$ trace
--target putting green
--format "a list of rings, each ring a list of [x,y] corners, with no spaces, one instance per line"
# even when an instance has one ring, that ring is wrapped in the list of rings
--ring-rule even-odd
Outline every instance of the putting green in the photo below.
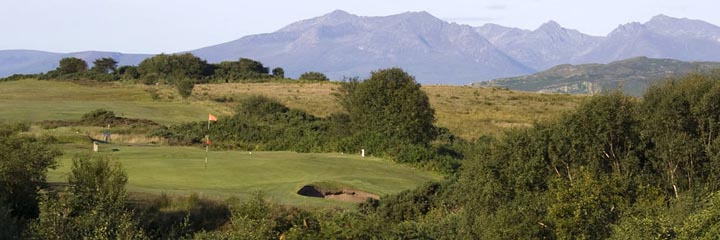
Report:
[[[113,155],[121,164],[129,176],[128,190],[132,192],[152,193],[157,194],[162,193],[183,195],[197,193],[205,197],[224,199],[233,196],[244,198],[257,191],[261,191],[278,203],[300,206],[319,207],[353,206],[348,203],[332,200],[299,196],[295,193],[306,184],[321,182],[329,182],[380,195],[390,194],[414,188],[423,183],[442,179],[439,175],[397,164],[378,158],[336,153],[255,152],[223,151],[209,151],[207,169],[204,164],[205,152],[203,148],[187,147],[101,145],[101,151],[95,154]],[[65,155],[59,160],[60,166],[47,174],[50,182],[65,182],[75,153],[90,152],[91,146],[86,146],[70,148],[66,146]]]

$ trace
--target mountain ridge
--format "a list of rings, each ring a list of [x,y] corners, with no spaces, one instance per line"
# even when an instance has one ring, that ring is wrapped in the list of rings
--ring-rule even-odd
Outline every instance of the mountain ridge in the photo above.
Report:
[[[703,21],[658,15],[644,23],[637,22],[620,25],[605,36],[592,36],[573,29],[569,29],[552,20],[546,22],[534,30],[507,27],[490,23],[477,27],[444,21],[427,12],[408,12],[385,16],[370,17],[354,15],[339,9],[321,16],[298,21],[270,33],[250,35],[231,41],[187,51],[211,62],[216,62],[249,58],[261,61],[268,66],[285,68],[286,76],[295,77],[306,71],[319,71],[337,80],[347,77],[367,77],[372,70],[391,67],[402,67],[423,84],[468,84],[473,82],[531,74],[562,64],[608,63],[613,61],[640,56],[655,58],[670,58],[685,61],[720,61],[720,27]],[[62,57],[80,57],[92,64],[93,57],[114,57],[122,65],[134,65],[153,55],[91,51],[72,53],[57,53],[21,50],[0,50],[0,77],[18,73],[35,73],[53,70]]]

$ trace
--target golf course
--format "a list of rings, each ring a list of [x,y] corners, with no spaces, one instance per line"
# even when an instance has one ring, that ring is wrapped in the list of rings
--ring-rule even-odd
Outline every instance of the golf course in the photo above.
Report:
[[[232,197],[244,198],[255,192],[263,192],[274,201],[282,204],[313,207],[351,207],[351,203],[334,200],[301,196],[296,193],[304,186],[312,184],[330,185],[372,193],[380,196],[414,188],[423,183],[442,179],[439,175],[373,157],[362,157],[357,154],[324,153],[266,152],[209,151],[207,167],[205,167],[205,149],[196,147],[140,146],[108,145],[102,144],[98,152],[93,154],[110,155],[112,160],[120,163],[129,176],[128,191],[135,192],[183,196],[195,193],[207,198],[220,200]],[[66,147],[64,156],[59,159],[60,166],[48,174],[49,182],[61,183],[66,181],[75,154],[92,152],[91,145],[83,146]]]

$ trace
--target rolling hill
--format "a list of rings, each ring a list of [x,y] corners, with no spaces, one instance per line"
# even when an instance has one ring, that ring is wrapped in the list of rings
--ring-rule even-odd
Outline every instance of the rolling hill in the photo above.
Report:
[[[641,95],[651,84],[672,77],[676,77],[696,72],[708,71],[712,69],[720,68],[720,62],[686,62],[669,59],[655,59],[644,57],[638,57],[605,64],[590,64],[574,65],[566,64],[557,66],[542,72],[526,76],[518,77],[497,79],[489,81],[474,83],[473,86],[490,87],[504,87],[517,90],[550,93],[592,94],[608,90],[620,89],[625,93],[637,96]]]

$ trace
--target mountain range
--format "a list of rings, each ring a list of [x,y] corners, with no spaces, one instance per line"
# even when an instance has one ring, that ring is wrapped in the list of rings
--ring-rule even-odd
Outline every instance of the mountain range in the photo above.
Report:
[[[525,76],[496,79],[472,84],[473,86],[488,87],[502,87],[517,90],[550,93],[593,94],[606,91],[620,90],[628,95],[641,96],[648,87],[657,82],[666,79],[694,73],[703,73],[716,69],[720,69],[720,62],[687,62],[670,59],[656,59],[644,57],[637,57],[605,64],[587,64],[575,65],[567,64],[559,65],[541,72]]]
[[[378,17],[364,17],[337,10],[325,15],[293,23],[275,32],[248,36],[229,42],[187,51],[211,62],[236,60],[242,57],[258,60],[271,67],[284,67],[287,76],[296,77],[307,71],[320,71],[334,79],[357,76],[366,78],[372,70],[391,67],[401,67],[416,77],[421,84],[468,84],[474,82],[531,74],[562,64],[605,63],[640,56],[688,61],[720,61],[720,27],[703,21],[659,15],[644,23],[635,22],[621,25],[606,36],[591,36],[562,26],[551,20],[533,31],[491,24],[475,27],[448,22],[435,17],[426,12],[409,12],[395,15]],[[129,54],[106,52],[55,53],[25,50],[0,50],[0,77],[18,73],[37,73],[54,69],[62,57],[78,57],[90,62],[99,57],[113,57],[122,65],[136,65],[151,54]]]

